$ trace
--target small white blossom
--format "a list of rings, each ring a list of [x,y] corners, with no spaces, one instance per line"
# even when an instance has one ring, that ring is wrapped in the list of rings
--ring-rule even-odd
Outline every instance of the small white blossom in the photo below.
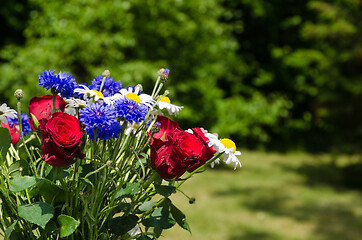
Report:
[[[160,96],[160,100],[157,104],[160,109],[167,109],[169,115],[174,115],[176,116],[183,107],[184,106],[179,106],[172,104],[169,98],[165,96]]]
[[[83,99],[86,100],[90,98],[93,98],[96,94],[96,92],[88,88],[87,86],[83,85],[79,85],[79,87],[77,88],[75,88],[74,93],[78,93],[79,95],[83,95]]]
[[[239,165],[241,168],[241,164],[237,156],[241,155],[241,151],[236,151],[236,147],[235,143],[231,140],[229,139],[225,139],[219,140],[218,135],[216,134],[212,134],[208,133],[204,135],[209,139],[208,143],[209,147],[213,147],[213,149],[219,153],[224,153],[224,159],[223,161],[227,164],[234,163],[234,171]]]
[[[134,87],[136,88],[130,87],[124,88],[120,90],[120,92],[122,99],[125,97],[126,97],[135,101],[142,105],[144,105],[150,108],[152,107],[155,101],[153,100],[152,96],[149,95],[142,92],[139,86]]]
[[[15,110],[8,107],[6,103],[3,103],[0,107],[0,121],[6,123],[4,124],[8,124],[8,122],[7,117],[12,118],[16,118],[17,116],[17,114]]]
[[[65,99],[66,104],[65,113],[67,113],[73,116],[75,116],[77,113],[76,109],[82,108],[86,106],[87,106],[87,102],[83,100],[75,98],[71,98],[69,99]]]

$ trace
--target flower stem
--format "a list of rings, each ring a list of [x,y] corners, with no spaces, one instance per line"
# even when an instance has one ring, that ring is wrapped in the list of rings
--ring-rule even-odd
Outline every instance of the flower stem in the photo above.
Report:
[[[151,96],[154,98],[156,96],[155,92],[157,88],[159,83],[160,83],[160,79],[161,79],[159,75],[156,81],[156,83],[153,89]]]
[[[35,168],[33,157],[28,148],[24,139],[22,128],[21,115],[21,101],[19,98],[17,101],[17,112],[19,125],[19,129],[23,145],[29,157],[31,164],[29,164],[32,169],[34,176],[38,176],[37,172]]]
[[[103,77],[102,82],[100,87],[99,92],[102,92],[103,87],[106,79],[106,77]]]
[[[51,112],[53,113],[57,111],[56,106],[56,95],[54,92],[53,94],[52,101],[53,99],[52,103],[53,107]]]

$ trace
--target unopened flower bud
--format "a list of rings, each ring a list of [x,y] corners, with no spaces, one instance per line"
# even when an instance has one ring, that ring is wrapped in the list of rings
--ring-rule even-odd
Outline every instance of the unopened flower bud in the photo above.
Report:
[[[165,96],[169,95],[170,91],[169,90],[165,90],[164,95]]]
[[[19,100],[23,98],[24,96],[23,90],[22,89],[18,89],[14,92],[14,96]]]
[[[189,198],[189,204],[191,204],[195,203],[196,199],[194,197],[190,197],[192,198]]]
[[[162,75],[165,70],[166,69],[162,68],[158,71],[158,75],[161,76],[162,76]]]
[[[113,162],[110,160],[106,162],[108,166],[111,166]]]
[[[136,87],[137,88],[141,91],[139,92],[143,92],[143,86],[141,84],[137,84]]]
[[[110,71],[109,70],[105,70],[102,74],[103,77],[108,77],[109,79],[110,75]]]
[[[160,132],[161,128],[161,123],[159,122],[155,122],[151,129],[152,131],[152,132],[156,133]]]
[[[164,69],[162,73],[163,74],[159,74],[160,76],[161,81],[164,83],[168,81],[170,70],[166,68],[167,69]],[[159,72],[160,73],[161,69]]]

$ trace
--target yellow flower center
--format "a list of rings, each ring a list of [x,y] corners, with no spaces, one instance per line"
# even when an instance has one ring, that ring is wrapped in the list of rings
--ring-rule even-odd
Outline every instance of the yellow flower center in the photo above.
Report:
[[[229,148],[227,149],[233,148],[233,153],[237,152],[236,151],[236,144],[231,140],[226,138],[222,138],[220,142],[227,148]]]
[[[127,96],[126,97],[129,99],[131,99],[137,102],[138,103],[142,102],[141,101],[140,97],[135,93],[129,93],[125,95]]]
[[[139,125],[138,124],[134,124],[133,127],[134,129],[138,129],[139,127]]]
[[[95,90],[91,90],[94,91],[99,98],[104,98],[103,93],[99,91]]]
[[[171,103],[171,99],[170,101],[169,97],[161,95],[160,96],[160,100],[161,102],[165,102],[170,104]]]

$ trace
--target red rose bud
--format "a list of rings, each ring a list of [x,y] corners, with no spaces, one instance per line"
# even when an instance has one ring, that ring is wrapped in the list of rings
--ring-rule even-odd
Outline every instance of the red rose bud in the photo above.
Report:
[[[81,153],[80,146],[82,142],[83,131],[80,125],[80,121],[76,118],[66,113],[58,112],[54,112],[51,119],[44,118],[40,119],[39,123],[39,127],[41,131],[42,135],[42,142],[41,149],[43,154],[42,159],[46,162],[53,166],[59,167],[63,166],[67,166],[73,163],[73,159],[77,157],[82,158],[86,155]]]
[[[29,111],[30,117],[32,113],[33,114],[39,122],[42,118],[49,119],[51,115],[53,107],[53,96],[51,95],[44,95],[46,96],[39,97],[35,97],[30,100],[29,107]],[[60,111],[64,112],[66,103],[65,102],[61,97],[57,95],[56,98],[56,109],[60,109]],[[36,128],[33,120],[31,116],[29,119],[29,123],[33,131],[37,129]]]
[[[11,128],[9,125],[10,124],[6,124],[3,122],[1,122],[1,127],[5,127],[9,129],[10,134],[11,138],[11,143],[14,145],[19,141],[20,137],[20,131],[17,129],[15,124],[13,124]]]

